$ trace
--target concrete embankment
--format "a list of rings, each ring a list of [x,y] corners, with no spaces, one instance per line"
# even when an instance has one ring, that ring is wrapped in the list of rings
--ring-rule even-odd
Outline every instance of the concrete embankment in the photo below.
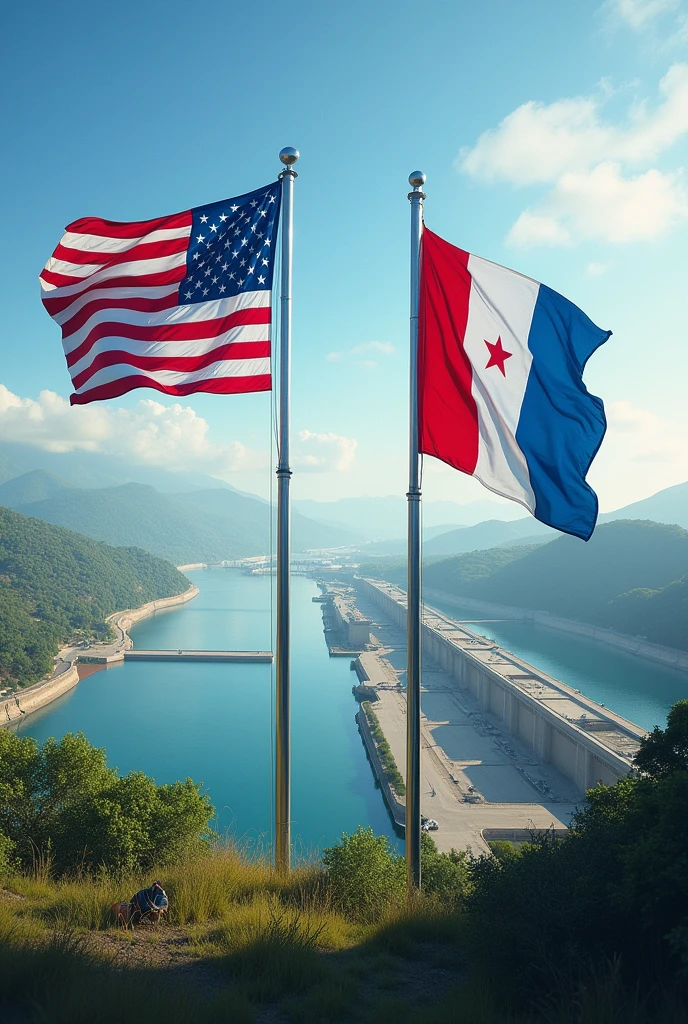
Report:
[[[123,661],[125,650],[133,645],[128,633],[132,624],[159,611],[185,603],[198,595],[198,587],[193,585],[182,594],[148,603],[137,609],[129,609],[113,613],[106,621],[116,629],[118,635],[116,642],[91,648],[87,653],[80,652],[78,648],[67,648],[58,653],[58,662],[55,672],[47,679],[19,691],[4,699],[0,699],[0,727],[11,724],[44,707],[70,690],[79,682],[78,662],[88,665],[106,665]]]
[[[479,613],[502,618],[531,621],[549,628],[587,637],[645,659],[683,670],[688,670],[688,651],[660,645],[606,628],[550,614],[546,612],[501,605],[467,598],[432,588],[424,588],[424,596],[429,601],[436,600],[456,604]]]
[[[111,660],[123,660],[124,650],[132,647],[133,643],[128,632],[132,625],[160,611],[166,610],[189,601],[198,596],[199,588],[193,584],[186,591],[179,595],[150,602],[136,609],[129,609],[114,613],[106,621],[119,633],[117,646],[121,649],[115,653],[119,656]],[[92,661],[94,657],[90,656],[81,656],[82,661]]]
[[[38,710],[70,690],[78,683],[79,678],[75,662],[61,665],[60,670],[45,680],[17,692],[0,704],[0,726],[5,726],[21,719],[26,715]]]

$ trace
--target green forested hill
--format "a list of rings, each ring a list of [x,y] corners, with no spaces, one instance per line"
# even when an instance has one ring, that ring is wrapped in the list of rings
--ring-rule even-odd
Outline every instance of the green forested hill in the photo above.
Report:
[[[104,621],[111,612],[184,592],[189,581],[173,566],[137,548],[113,548],[0,506],[0,681],[28,685],[51,670],[53,654],[78,630],[90,635],[105,635],[107,631]]]
[[[658,590],[644,589],[635,589],[611,601],[606,610],[610,625],[614,628],[636,635],[646,636],[655,642],[675,647],[688,648],[688,574]]]
[[[599,525],[588,544],[566,535],[546,544],[522,548],[498,548],[459,555],[424,566],[423,586],[464,597],[551,613],[645,637],[654,642],[688,650],[688,532],[680,527],[645,521],[625,520]],[[405,567],[391,567],[378,569],[379,574],[405,587]],[[373,565],[362,568],[363,574],[375,575]]]
[[[72,489],[73,485],[51,473],[40,470],[33,470],[10,479],[0,484],[0,504],[12,508],[17,508],[28,503],[40,501],[55,497],[64,492]]]
[[[18,506],[23,513],[115,545],[135,545],[178,564],[200,561],[215,561],[268,553],[270,541],[270,506],[256,498],[223,489],[168,495],[144,484],[129,483],[115,487],[65,490],[48,499]],[[293,517],[293,543],[295,551],[311,548],[345,545],[355,539],[355,535],[327,524],[317,523],[295,513]]]
[[[599,526],[587,544],[569,536],[564,536],[529,553],[470,585],[472,595],[491,601],[541,610],[610,626],[608,604],[629,591],[641,588],[656,589],[664,587],[688,571],[688,533],[681,527],[641,521],[620,521]],[[429,568],[427,582],[438,572],[439,566]]]

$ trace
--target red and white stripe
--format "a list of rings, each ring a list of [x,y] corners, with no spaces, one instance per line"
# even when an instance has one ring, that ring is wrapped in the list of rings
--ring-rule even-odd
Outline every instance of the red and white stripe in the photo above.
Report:
[[[62,329],[63,345],[74,388],[70,403],[79,404],[118,397],[137,387],[150,387],[167,394],[181,396],[200,391],[224,394],[264,391],[271,388],[270,349],[271,291],[259,290],[208,302],[180,304],[179,287],[186,274],[186,263],[193,213],[188,212],[144,222],[122,223],[87,217],[70,224],[40,276],[43,304]]]

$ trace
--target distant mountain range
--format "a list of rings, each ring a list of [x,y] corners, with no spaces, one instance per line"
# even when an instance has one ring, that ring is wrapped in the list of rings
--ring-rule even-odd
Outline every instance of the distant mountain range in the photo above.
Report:
[[[29,445],[0,443],[0,503],[112,543],[135,543],[173,560],[212,560],[265,553],[269,546],[269,503],[204,474],[184,473],[136,465],[90,452],[47,452]],[[400,496],[348,498],[330,502],[297,499],[293,504],[293,550],[356,545],[364,557],[402,556],[406,549],[406,499]],[[523,512],[518,504],[487,499],[462,505],[451,501],[423,502],[424,557],[432,559],[505,545],[518,546],[545,543],[559,535]],[[688,482],[665,489],[648,498],[600,516],[600,524],[626,518],[645,519],[688,527]]]
[[[51,474],[36,470],[0,484],[0,503],[24,514],[116,546],[135,546],[179,564],[201,561],[215,561],[268,553],[270,549],[270,506],[258,498],[246,496],[234,490],[214,489],[183,492],[175,495],[163,494],[151,486],[137,483],[93,489],[78,488]],[[294,551],[349,545],[361,540],[354,532],[311,521],[295,512],[291,520]]]
[[[483,550],[502,545],[523,545],[546,542],[559,534],[530,517],[509,522],[498,520],[488,520],[470,527],[447,529],[423,530],[423,553],[425,558],[433,558],[477,550]],[[406,553],[406,538],[367,544],[363,550],[363,555],[392,555]]]
[[[159,467],[134,464],[95,452],[82,451],[60,452],[51,452],[29,445],[14,443],[0,442],[0,483],[24,473],[39,470],[58,476],[62,481],[86,489],[115,486],[129,482],[149,484],[165,494],[198,489],[220,488],[234,490],[230,485],[206,474],[171,471]]]
[[[601,514],[599,518],[600,523],[609,522],[621,519],[651,520],[657,522],[671,524],[677,524],[688,530],[688,481],[680,484],[664,489],[647,498],[623,507],[615,511]]]
[[[509,521],[501,519],[491,519],[470,527],[437,529],[431,537],[429,530],[424,530],[423,552],[425,557],[446,556],[476,550],[483,550],[502,545],[528,545],[550,541],[561,535],[530,516]],[[599,516],[599,524],[625,519],[651,520],[656,522],[679,525],[688,529],[688,482],[665,489],[646,499]],[[403,554],[406,550],[406,539],[401,536],[395,539],[368,544],[363,550],[366,555],[377,556]]]
[[[328,502],[301,499],[294,502],[294,507],[303,514],[321,522],[333,522],[354,529],[374,541],[398,540],[406,533],[407,503],[403,495],[381,497],[357,497]],[[498,518],[509,521],[522,516],[522,507],[510,502],[502,502],[487,499],[464,504],[448,501],[423,501],[423,521],[426,528],[442,528],[449,530],[458,526],[472,526],[484,520]]]

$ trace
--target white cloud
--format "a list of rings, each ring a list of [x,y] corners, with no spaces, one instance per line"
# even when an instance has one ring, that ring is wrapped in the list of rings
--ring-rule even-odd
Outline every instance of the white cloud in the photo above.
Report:
[[[601,506],[604,510],[612,510],[688,479],[688,446],[683,439],[688,435],[688,418],[682,413],[670,420],[628,401],[617,401],[606,405],[608,429],[599,454],[594,462],[589,476],[590,482],[600,496]]]
[[[395,349],[392,344],[388,342],[370,341],[354,346],[350,351],[354,354],[363,354],[369,352],[373,352],[390,355],[394,353]]]
[[[682,4],[682,0],[607,0],[602,9],[615,21],[626,25],[635,31],[641,31],[660,16],[678,11]]]
[[[395,350],[394,346],[390,342],[382,341],[368,341],[356,345],[344,351],[334,351],[327,354],[326,359],[329,362],[338,362],[356,357],[365,356],[370,354],[385,355],[385,356],[394,354]],[[363,368],[369,369],[377,367],[378,363],[374,359],[367,358],[357,360],[357,365]]]
[[[91,405],[71,407],[67,400],[51,391],[42,391],[37,400],[19,397],[0,384],[0,435],[4,440],[32,445],[50,452],[91,451],[126,459],[139,464],[163,467],[172,470],[195,470],[221,476],[236,471],[259,468],[268,464],[268,453],[255,451],[236,441],[226,444],[215,444],[209,439],[209,424],[191,408],[176,403],[168,407],[149,399],[142,400],[132,409]]]
[[[496,129],[490,129],[482,134],[473,148],[462,152],[457,162],[460,169],[472,176],[488,182],[503,180],[518,185],[552,182],[565,172],[588,169],[601,161],[621,161],[635,164],[654,159],[688,132],[688,64],[674,64],[659,83],[660,102],[652,109],[645,101],[630,108],[625,125],[616,125],[604,120],[601,110],[607,95],[566,99],[547,104],[530,101],[519,107],[505,118]]]
[[[313,432],[303,428],[299,433],[299,444],[294,453],[294,464],[301,470],[320,472],[346,472],[350,470],[354,461],[358,442],[355,438],[350,438],[330,432],[326,433]]]
[[[604,275],[611,267],[611,263],[592,262],[587,265],[587,274],[592,277],[599,277]]]
[[[682,439],[682,431],[677,432],[666,420],[652,412],[627,401],[618,401],[608,405],[606,411],[610,441],[624,450],[627,459],[634,463],[670,463],[680,468],[681,474],[688,474],[688,446]]]
[[[609,144],[609,129],[599,121],[599,103],[597,99],[580,97],[557,101],[548,105],[532,101],[523,104],[505,118],[496,129],[490,129],[482,134],[473,148],[461,152],[456,165],[472,177],[488,182],[506,181],[519,185],[550,182],[569,167],[586,167],[596,155],[605,151]]]
[[[620,244],[638,241],[651,241],[665,233],[679,220],[688,217],[688,199],[680,173],[663,173],[654,169],[633,177],[624,178],[617,164],[602,163],[590,171],[563,174],[554,189],[535,207],[523,212],[512,227],[507,237],[510,243],[523,247],[539,244],[557,245],[569,242],[572,237],[581,240],[597,240]]]
[[[656,238],[688,214],[688,205],[679,167],[665,172],[653,167],[641,169],[688,134],[688,64],[674,64],[659,83],[659,100],[653,105],[645,101],[632,105],[620,125],[605,119],[602,111],[611,94],[607,83],[596,96],[567,98],[548,104],[529,101],[508,115],[497,128],[484,132],[472,149],[463,151],[456,164],[464,172],[485,182],[506,181],[516,186],[550,184],[553,188],[532,206],[522,212],[509,233],[509,241],[517,245],[560,245],[583,239],[595,238],[619,244]]]
[[[550,214],[525,209],[521,214],[508,233],[507,240],[514,245],[525,247],[541,244],[548,245],[563,245],[570,244],[571,238],[569,231],[558,221],[556,213]]]

